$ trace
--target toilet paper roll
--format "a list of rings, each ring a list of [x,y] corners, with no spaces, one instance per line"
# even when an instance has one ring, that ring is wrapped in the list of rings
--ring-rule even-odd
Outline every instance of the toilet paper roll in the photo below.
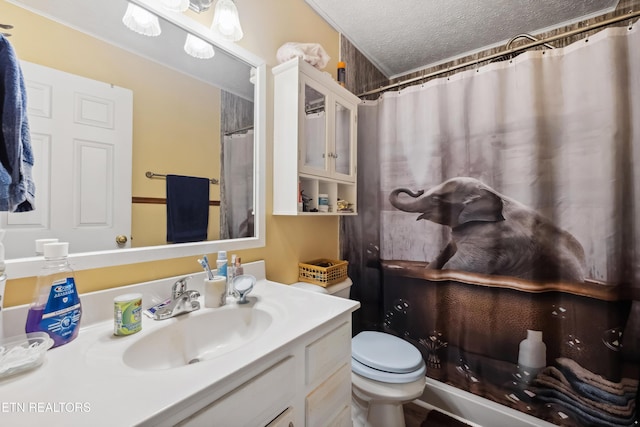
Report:
[[[214,276],[214,279],[204,279],[204,299],[205,307],[212,308],[220,307],[223,303],[224,294],[225,294],[226,281],[226,277],[222,276]]]

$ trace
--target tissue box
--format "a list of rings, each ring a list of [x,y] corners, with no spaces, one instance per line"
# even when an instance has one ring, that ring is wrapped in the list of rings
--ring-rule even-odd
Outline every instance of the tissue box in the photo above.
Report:
[[[299,280],[305,282],[315,284],[324,287],[343,281],[347,279],[347,269],[348,263],[347,261],[327,259],[318,259],[299,263]]]

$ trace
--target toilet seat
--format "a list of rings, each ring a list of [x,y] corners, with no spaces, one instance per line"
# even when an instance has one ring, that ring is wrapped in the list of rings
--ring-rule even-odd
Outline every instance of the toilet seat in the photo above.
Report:
[[[412,382],[424,377],[427,369],[421,354],[417,348],[408,342],[390,334],[373,331],[362,331],[352,339],[352,371],[361,376],[378,381],[397,384]]]
[[[426,373],[426,367],[424,361],[420,368],[415,371],[406,373],[398,373],[388,372],[372,368],[365,365],[352,358],[351,362],[352,372],[366,378],[381,382],[399,384],[403,384],[416,381],[424,377]]]

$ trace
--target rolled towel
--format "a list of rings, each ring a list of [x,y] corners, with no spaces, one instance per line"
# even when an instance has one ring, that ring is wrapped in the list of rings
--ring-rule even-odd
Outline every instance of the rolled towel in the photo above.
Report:
[[[635,414],[627,418],[615,417],[605,413],[601,412],[575,401],[566,395],[559,391],[554,389],[531,387],[530,390],[536,393],[536,398],[547,403],[554,403],[565,408],[568,413],[573,414],[579,418],[582,426],[605,427],[629,427],[636,426],[635,421],[636,419]]]
[[[571,382],[580,382],[591,386],[597,389],[613,394],[622,396],[630,394],[635,396],[639,384],[638,380],[623,378],[620,382],[616,383],[608,380],[600,375],[594,373],[584,368],[572,359],[564,358],[559,358],[555,360],[559,364],[559,369],[564,373]]]
[[[541,388],[535,391],[538,395],[547,395],[551,394],[555,397],[571,401],[585,410],[589,412],[594,416],[599,416],[598,413],[617,418],[625,422],[635,414],[635,399],[630,399],[623,405],[616,405],[609,402],[594,400],[584,396],[577,392],[560,370],[550,365],[542,370],[533,381],[533,385]],[[544,388],[555,391],[556,393],[548,393]],[[563,395],[559,396],[557,392]]]
[[[627,392],[621,395],[608,392],[592,385],[579,381],[575,381],[567,377],[573,389],[575,390],[581,395],[591,399],[604,401],[616,405],[626,405],[628,401],[634,400],[636,396],[636,392]]]

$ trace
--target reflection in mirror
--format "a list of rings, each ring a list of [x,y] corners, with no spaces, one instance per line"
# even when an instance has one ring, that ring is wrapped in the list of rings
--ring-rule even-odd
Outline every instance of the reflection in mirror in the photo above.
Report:
[[[86,96],[80,104],[89,108],[72,110],[69,114],[94,119],[102,114],[115,120],[112,127],[121,126],[120,114],[129,107],[130,167],[114,160],[119,149],[128,150],[120,136],[112,147],[100,140],[104,124],[89,134],[82,133],[89,127],[85,120],[78,135],[70,135],[71,149],[61,162],[74,170],[66,185],[55,181],[60,174],[54,161],[57,139],[47,136],[46,127],[31,130],[42,158],[36,157],[36,165],[50,166],[39,171],[36,193],[47,197],[37,201],[38,216],[25,219],[16,214],[3,214],[0,225],[24,245],[4,241],[14,278],[30,274],[21,268],[21,258],[35,255],[35,238],[52,238],[70,242],[71,257],[78,269],[211,252],[219,249],[239,249],[264,246],[264,184],[261,176],[264,172],[264,61],[236,46],[211,36],[207,28],[185,15],[163,10],[154,2],[147,0],[134,1],[159,15],[162,32],[159,37],[145,37],[128,30],[121,22],[128,3],[123,0],[53,0],[45,2],[34,0],[9,0],[14,4],[27,10],[8,5],[19,26],[12,39],[19,59],[23,50],[32,62],[74,78],[70,81],[96,82],[113,91],[120,89],[130,94],[133,106],[96,102],[107,98]],[[146,178],[149,171],[155,174],[215,178],[220,182],[209,187],[207,240],[218,242],[167,245],[167,205],[166,182],[160,177]],[[215,46],[215,56],[210,59],[196,59],[183,52],[186,30]],[[109,230],[102,244],[90,233],[110,227],[123,213],[130,218],[130,228]],[[128,203],[116,203],[111,191],[124,186],[115,179],[129,176]],[[35,77],[26,89],[35,106],[42,92]],[[62,230],[62,220],[56,212],[58,204],[73,233]],[[70,93],[83,93],[73,84],[64,82]],[[55,127],[59,114],[51,114],[50,125]],[[70,50],[78,57],[68,58]],[[25,70],[25,80],[32,78]],[[21,252],[11,252],[22,245]]]
[[[304,132],[305,130],[305,146],[304,165],[313,168],[323,170],[327,160],[325,156],[326,149],[325,145],[326,137],[326,104],[325,95],[309,85],[305,83],[305,97],[304,101],[305,115]]]

